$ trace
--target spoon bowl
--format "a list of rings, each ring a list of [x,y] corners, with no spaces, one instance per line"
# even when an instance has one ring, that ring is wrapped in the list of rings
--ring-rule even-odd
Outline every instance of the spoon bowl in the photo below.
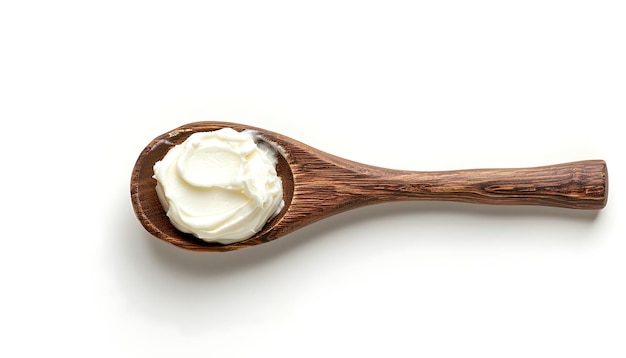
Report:
[[[197,122],[184,125],[161,135],[152,140],[139,156],[133,169],[130,188],[132,205],[137,217],[146,230],[155,237],[188,250],[223,252],[249,247],[271,241],[324,218],[355,208],[378,203],[406,200],[440,200],[499,205],[532,205],[551,206],[575,209],[601,209],[606,205],[608,194],[608,176],[606,164],[603,160],[590,160],[529,168],[483,169],[440,171],[433,172],[392,170],[358,163],[326,153],[283,135],[263,129],[235,123],[221,122]],[[251,130],[256,132],[259,139],[276,149],[278,160],[276,170],[282,181],[284,208],[250,239],[230,244],[210,243],[178,230],[171,224],[157,196],[153,167],[174,146],[181,143],[193,133],[218,130],[227,126],[238,131]]]

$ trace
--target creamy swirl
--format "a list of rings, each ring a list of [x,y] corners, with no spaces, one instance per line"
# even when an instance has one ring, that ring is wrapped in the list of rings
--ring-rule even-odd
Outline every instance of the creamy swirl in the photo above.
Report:
[[[248,239],[263,228],[266,222],[278,213],[284,205],[282,197],[282,182],[276,171],[277,155],[274,150],[262,142],[257,143],[255,132],[248,131],[238,132],[231,128],[224,128],[216,131],[194,133],[182,143],[171,148],[161,161],[154,164],[154,177],[157,181],[156,189],[159,199],[171,222],[179,231],[192,234],[205,241],[228,244]]]

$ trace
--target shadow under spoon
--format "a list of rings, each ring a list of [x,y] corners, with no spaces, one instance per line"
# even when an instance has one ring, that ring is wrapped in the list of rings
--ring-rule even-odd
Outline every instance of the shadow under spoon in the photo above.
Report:
[[[223,252],[249,247],[274,240],[319,220],[352,209],[372,204],[396,201],[423,200],[454,201],[481,204],[506,205],[533,205],[592,210],[604,208],[608,195],[608,176],[606,163],[602,160],[590,160],[527,168],[479,169],[440,171],[407,171],[387,169],[354,162],[321,151],[283,135],[263,129],[240,124],[223,122],[197,122],[184,125],[157,137],[142,151],[133,169],[130,188],[132,204],[137,217],[146,230],[155,237],[188,250]],[[247,240],[226,245],[206,242],[176,229],[170,222],[158,199],[153,170],[154,164],[163,158],[170,148],[181,143],[193,133],[217,130],[228,126],[238,131],[255,130],[260,139],[278,148],[277,172],[283,183],[284,208],[257,233]]]

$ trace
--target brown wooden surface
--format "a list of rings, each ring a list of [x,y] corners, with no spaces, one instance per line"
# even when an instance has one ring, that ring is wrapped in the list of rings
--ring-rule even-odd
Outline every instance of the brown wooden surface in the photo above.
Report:
[[[228,251],[256,245],[273,240],[319,220],[344,211],[371,204],[405,200],[439,200],[498,205],[534,205],[551,206],[575,209],[601,209],[606,205],[608,193],[608,177],[606,163],[600,159],[529,168],[493,169],[480,169],[426,172],[392,170],[358,163],[331,155],[279,134],[269,131],[239,124],[222,122],[199,122],[185,125],[154,139],[140,155],[133,170],[130,187],[132,204],[139,221],[153,236],[189,250],[206,251]],[[205,242],[175,229],[171,224],[160,204],[155,191],[156,182],[153,178],[153,164],[162,158],[173,145],[179,144],[194,132],[215,130],[229,126],[237,130],[250,129],[256,130],[267,141],[278,145],[284,149],[276,168],[283,181],[285,208],[251,239],[228,245]]]

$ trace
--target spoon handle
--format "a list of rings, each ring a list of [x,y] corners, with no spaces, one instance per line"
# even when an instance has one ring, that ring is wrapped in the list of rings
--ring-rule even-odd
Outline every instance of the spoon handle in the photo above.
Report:
[[[532,205],[549,206],[578,209],[601,209],[606,205],[608,193],[608,177],[606,163],[601,160],[588,160],[540,167],[505,169],[480,169],[428,172],[384,171],[375,174],[370,170],[370,178],[376,178],[364,194],[375,201],[418,200],[438,200],[500,205]],[[353,188],[361,186],[354,182]]]

